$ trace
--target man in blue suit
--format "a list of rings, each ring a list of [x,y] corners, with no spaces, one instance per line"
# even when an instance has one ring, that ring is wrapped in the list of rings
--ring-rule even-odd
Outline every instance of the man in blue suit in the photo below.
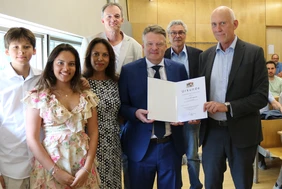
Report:
[[[158,25],[146,27],[143,33],[143,47],[145,57],[129,64],[123,66],[120,76],[119,84],[121,103],[121,115],[127,120],[126,125],[126,131],[123,137],[123,143],[124,151],[128,157],[129,161],[128,165],[130,178],[130,185],[132,189],[152,189],[153,185],[156,173],[157,173],[157,180],[158,188],[163,189],[180,189],[182,185],[181,176],[181,159],[185,151],[184,144],[182,123],[172,123],[151,120],[147,119],[147,78],[159,76],[160,79],[167,80],[176,82],[188,79],[184,65],[164,58],[163,59],[166,48],[166,31]],[[164,131],[164,135],[159,136],[159,127]],[[156,66],[160,70],[155,70]],[[160,96],[162,90],[160,87]]]

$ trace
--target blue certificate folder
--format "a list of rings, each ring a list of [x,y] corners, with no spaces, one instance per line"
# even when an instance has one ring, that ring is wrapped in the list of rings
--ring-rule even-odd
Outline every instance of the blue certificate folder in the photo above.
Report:
[[[148,99],[148,103],[147,105],[149,113],[148,114],[148,119],[152,119],[161,121],[172,122],[184,122],[192,120],[196,120],[200,119],[207,118],[207,112],[204,112],[204,104],[206,101],[206,92],[205,77],[200,77],[183,81],[178,82],[174,82],[152,78],[148,77],[148,93],[147,95]]]

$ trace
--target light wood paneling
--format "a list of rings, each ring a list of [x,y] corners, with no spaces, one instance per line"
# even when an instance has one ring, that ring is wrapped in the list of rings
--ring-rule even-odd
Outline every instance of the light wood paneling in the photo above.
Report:
[[[166,27],[171,20],[176,20],[180,19],[184,21],[187,24],[195,24],[195,1],[193,0],[176,0],[178,1],[172,0],[158,0],[158,23],[166,28]]]
[[[266,4],[266,25],[269,26],[282,26],[282,1],[280,0],[265,0]]]
[[[226,6],[231,7],[231,0],[215,0],[217,1],[211,0],[196,0],[196,23],[199,24],[209,24],[210,26],[210,16],[213,10],[219,6]]]
[[[246,41],[257,45],[260,46],[265,49],[265,0],[235,0],[237,1],[232,1],[232,9],[234,10],[235,14],[236,17],[239,22],[239,25],[236,32],[239,38]]]
[[[268,48],[268,45],[274,45],[274,53],[278,54],[280,59],[279,60],[281,63],[282,59],[282,27],[267,27],[266,32],[266,45]],[[271,58],[272,53],[270,54],[268,53],[268,49],[266,48],[267,50],[266,55],[267,53],[266,60],[270,60]]]
[[[213,45],[216,41],[211,30],[210,23],[210,16],[212,11],[217,7],[223,5],[230,7],[234,10],[236,16],[239,22],[239,26],[235,32],[239,38],[262,47],[265,51],[265,55],[267,55],[266,46],[266,25],[282,25],[282,0],[199,0],[154,0],[150,2],[149,0],[128,0],[129,8],[129,19],[133,27],[133,36],[138,42],[142,43],[141,37],[144,27],[153,24],[158,24],[165,28],[165,30],[170,21],[176,19],[182,19],[188,26],[188,30],[186,42],[192,42],[191,45],[204,50]]]
[[[139,42],[141,45],[142,43],[142,35],[143,31],[147,26],[155,24],[158,24],[157,17],[158,17],[157,13],[158,7],[158,3],[157,1],[153,1],[151,2],[147,0],[128,0],[128,6],[129,12],[128,10],[129,20],[132,25],[132,32],[133,38]]]

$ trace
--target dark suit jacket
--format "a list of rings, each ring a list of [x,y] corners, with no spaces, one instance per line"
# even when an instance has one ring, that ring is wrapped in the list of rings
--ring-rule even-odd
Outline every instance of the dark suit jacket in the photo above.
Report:
[[[238,38],[234,53],[232,65],[229,77],[226,95],[226,101],[231,103],[233,118],[228,112],[227,115],[228,127],[232,142],[236,147],[243,148],[259,144],[262,140],[261,120],[260,119],[259,109],[260,109],[267,105],[268,99],[268,76],[265,64],[264,53],[262,48],[243,41]],[[201,75],[206,77],[207,100],[210,101],[209,97],[210,91],[210,83],[211,73],[216,53],[216,45],[203,52],[200,56],[200,65]],[[207,121],[203,119],[200,131],[200,144],[204,143],[209,129]]]
[[[149,145],[152,132],[153,124],[142,123],[141,121],[136,118],[135,113],[138,109],[143,109],[147,110],[147,81],[148,75],[147,70],[147,66],[145,58],[143,58],[136,61],[123,66],[120,76],[119,83],[119,89],[121,101],[121,106],[120,113],[127,121],[125,126],[126,130],[123,134],[123,144],[124,152],[128,157],[130,159],[134,161],[141,161],[145,154],[147,150]],[[166,59],[164,61],[167,78],[167,80],[176,82],[188,79],[186,69],[182,64]],[[181,126],[171,126],[172,135],[172,139],[176,150],[181,157],[184,153],[184,143]],[[160,95],[162,95],[162,91],[160,88]]]
[[[189,77],[190,79],[194,78],[199,77],[199,56],[203,51],[193,47],[187,46],[186,45],[186,49],[187,51],[189,64],[188,66],[189,68]],[[171,59],[171,47],[167,49],[164,56],[166,58]],[[188,61],[187,63],[188,64]]]

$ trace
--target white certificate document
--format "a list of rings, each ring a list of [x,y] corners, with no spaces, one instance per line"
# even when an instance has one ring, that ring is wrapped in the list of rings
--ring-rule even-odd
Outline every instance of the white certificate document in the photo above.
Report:
[[[192,120],[196,120],[200,119],[207,118],[207,112],[203,111],[204,104],[206,101],[206,96],[205,77],[200,77],[183,81],[178,82],[174,82],[158,79],[148,77],[148,91],[147,95],[148,101],[147,108],[148,106],[148,119],[151,119],[168,122],[184,122]]]

